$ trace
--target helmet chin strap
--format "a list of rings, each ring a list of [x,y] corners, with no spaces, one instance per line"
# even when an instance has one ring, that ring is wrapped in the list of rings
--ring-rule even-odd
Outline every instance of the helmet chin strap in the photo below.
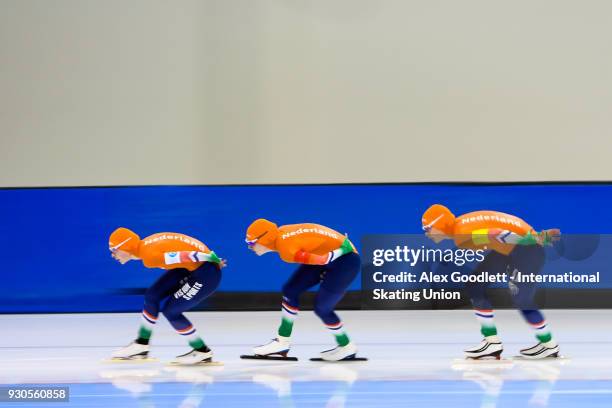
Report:
[[[423,230],[426,231],[431,229],[444,215],[445,214],[441,214],[431,222],[428,224],[423,226]]]
[[[115,252],[116,251],[123,245],[129,241],[133,237],[129,237],[122,242],[110,248],[111,252]]]
[[[261,255],[265,254],[269,252],[272,252],[275,251],[271,249],[264,245],[260,244],[254,244],[258,246],[258,254]]]

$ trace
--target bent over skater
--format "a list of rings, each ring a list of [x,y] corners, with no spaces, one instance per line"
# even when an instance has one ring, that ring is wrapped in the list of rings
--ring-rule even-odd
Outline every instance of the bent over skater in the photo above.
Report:
[[[428,237],[436,242],[446,239],[452,239],[459,248],[480,249],[488,251],[483,261],[478,265],[473,274],[480,274],[485,272],[506,274],[509,279],[509,287],[514,305],[533,329],[538,343],[534,346],[520,350],[522,357],[529,359],[537,359],[559,356],[559,348],[550,331],[545,317],[536,305],[534,299],[536,288],[534,283],[520,282],[515,279],[519,271],[523,275],[539,274],[544,265],[545,255],[543,247],[558,239],[560,232],[557,228],[538,232],[523,220],[513,215],[495,211],[476,211],[456,217],[449,209],[442,205],[436,204],[428,208],[423,215],[422,220],[423,230]],[[466,357],[476,359],[488,357],[500,358],[503,348],[494,320],[494,311],[486,292],[489,283],[471,283],[467,285],[476,317],[481,327],[481,332],[484,338],[480,344],[465,351]]]
[[[273,222],[263,219],[258,219],[249,226],[246,235],[246,242],[249,248],[259,256],[269,252],[277,252],[283,261],[300,265],[282,288],[282,318],[276,337],[269,343],[252,349],[256,356],[285,356],[290,349],[293,324],[299,312],[299,296],[314,286],[320,284],[314,305],[314,312],[321,319],[336,341],[336,347],[320,353],[321,359],[331,361],[354,359],[358,348],[350,340],[339,317],[334,310],[337,305],[360,270],[360,258],[354,246],[347,237],[332,229],[318,224],[306,223],[278,226]]]
[[[186,339],[192,350],[185,354],[177,357],[173,362],[179,364],[195,364],[212,361],[213,353],[206,345],[184,313],[193,308],[213,293],[219,285],[221,278],[221,270],[227,263],[221,259],[203,243],[196,239],[183,234],[168,232],[154,234],[141,240],[137,234],[127,228],[118,228],[109,237],[109,248],[114,259],[123,264],[131,260],[141,260],[146,268],[160,268],[167,271],[145,292],[141,323],[136,340],[127,346],[114,352],[111,356],[116,359],[143,359],[148,357],[149,349],[149,341],[160,314],[163,314],[177,333]]]

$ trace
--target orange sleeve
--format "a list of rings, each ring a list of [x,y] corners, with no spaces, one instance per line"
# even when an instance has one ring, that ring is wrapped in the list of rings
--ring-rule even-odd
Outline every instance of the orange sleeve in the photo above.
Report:
[[[295,253],[294,258],[294,262],[303,264],[316,265],[324,265],[330,262],[330,254],[324,255],[318,255],[300,250]]]
[[[279,247],[277,249],[279,255],[282,260],[289,263],[296,263],[295,258],[297,252],[301,249],[286,245],[285,246]]]
[[[308,252],[304,251],[303,249],[293,245],[287,245],[277,248],[279,255],[283,261],[290,263],[308,264],[319,265],[327,263],[327,255],[318,255]]]
[[[301,248],[299,249],[287,249],[281,254],[281,258],[287,261],[287,262],[311,265],[325,265],[348,253],[355,252],[354,246],[347,238],[344,243],[340,247],[323,254],[318,254],[307,251]]]

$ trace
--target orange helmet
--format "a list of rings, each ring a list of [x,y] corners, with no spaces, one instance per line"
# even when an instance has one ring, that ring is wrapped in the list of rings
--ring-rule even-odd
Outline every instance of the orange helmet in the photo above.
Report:
[[[126,228],[121,227],[113,231],[109,238],[109,249],[114,252],[120,249],[133,255],[137,253],[140,242],[140,238],[137,234],[130,230]]]
[[[434,204],[426,210],[422,217],[423,230],[427,232],[433,228],[442,232],[447,235],[452,235],[454,231],[455,219],[455,215],[445,206],[438,204]]]
[[[275,243],[278,233],[278,228],[276,224],[265,219],[257,219],[248,227],[245,240],[248,245],[252,246],[258,243],[270,249],[275,249]]]

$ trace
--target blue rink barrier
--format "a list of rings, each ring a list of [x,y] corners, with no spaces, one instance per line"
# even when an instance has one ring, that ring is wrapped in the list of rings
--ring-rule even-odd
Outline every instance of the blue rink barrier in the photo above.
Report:
[[[558,227],[565,233],[612,233],[612,220],[607,204],[612,197],[612,184],[601,184],[431,184],[226,186],[87,187],[79,188],[20,188],[0,189],[1,228],[0,243],[4,251],[2,284],[0,288],[0,313],[136,311],[141,307],[141,297],[133,294],[148,286],[160,275],[161,271],[144,269],[138,261],[120,265],[109,256],[107,241],[109,233],[118,226],[126,226],[143,236],[162,231],[180,232],[199,238],[218,254],[229,260],[219,292],[278,292],[295,266],[283,263],[274,253],[259,258],[245,248],[244,239],[246,227],[256,218],[267,218],[281,224],[312,222],[323,224],[347,233],[357,245],[361,236],[369,234],[400,234],[421,233],[421,214],[432,203],[444,203],[456,214],[482,209],[493,209],[518,215],[537,229]],[[601,287],[612,288],[612,276],[604,276]],[[360,289],[360,279],[356,279],[350,290]]]

